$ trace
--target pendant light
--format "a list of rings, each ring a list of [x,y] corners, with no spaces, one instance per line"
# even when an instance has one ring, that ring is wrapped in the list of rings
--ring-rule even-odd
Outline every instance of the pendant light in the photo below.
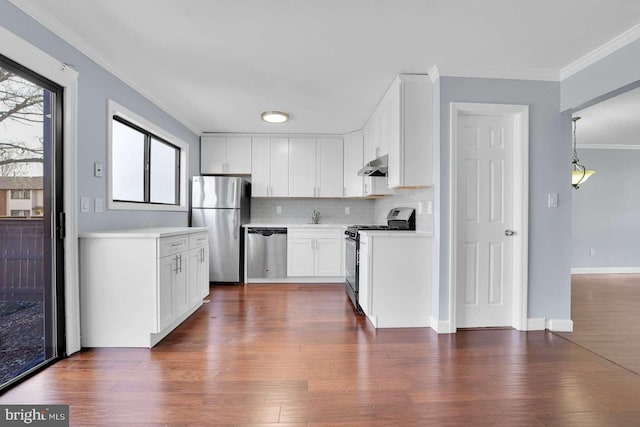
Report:
[[[576,122],[582,118],[580,117],[572,117],[573,127],[573,158],[572,163],[573,167],[572,174],[572,185],[574,189],[579,189],[581,184],[587,181],[595,172],[594,170],[588,170],[584,165],[580,164],[577,154],[576,141]]]

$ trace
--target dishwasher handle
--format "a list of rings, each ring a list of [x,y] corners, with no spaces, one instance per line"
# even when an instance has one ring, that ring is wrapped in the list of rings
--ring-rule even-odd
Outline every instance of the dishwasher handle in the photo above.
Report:
[[[285,228],[248,228],[247,233],[250,234],[259,234],[263,236],[267,237],[271,236],[275,234],[287,234],[287,229]]]

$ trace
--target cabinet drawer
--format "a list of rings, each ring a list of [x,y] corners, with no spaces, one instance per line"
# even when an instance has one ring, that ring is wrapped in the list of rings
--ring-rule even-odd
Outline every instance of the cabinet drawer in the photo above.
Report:
[[[341,238],[344,232],[342,228],[309,227],[309,228],[304,227],[305,228],[292,227],[288,229],[288,238],[309,238],[313,239],[324,238]]]
[[[178,236],[166,237],[159,239],[158,248],[158,258],[163,258],[163,257],[185,251],[188,249],[188,235],[182,235]]]
[[[205,247],[208,245],[208,233],[204,232],[202,233],[195,233],[190,235],[189,238],[189,248],[192,249],[196,248]]]

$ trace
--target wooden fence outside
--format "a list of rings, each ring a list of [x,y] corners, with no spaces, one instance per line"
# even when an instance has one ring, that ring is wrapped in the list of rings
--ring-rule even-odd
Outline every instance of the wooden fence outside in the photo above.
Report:
[[[44,287],[44,252],[43,219],[16,219],[0,218],[0,301],[33,301],[42,300]]]

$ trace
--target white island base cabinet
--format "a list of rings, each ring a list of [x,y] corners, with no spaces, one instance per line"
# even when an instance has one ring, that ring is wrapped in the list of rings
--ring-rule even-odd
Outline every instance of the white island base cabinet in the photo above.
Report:
[[[414,232],[386,231],[360,231],[359,302],[365,314],[376,328],[429,327],[431,310],[431,267],[432,235]]]
[[[127,230],[84,234],[80,237],[81,330],[82,347],[153,347],[202,305],[202,299],[209,293],[208,272],[208,235],[205,228],[191,228],[183,227]]]

